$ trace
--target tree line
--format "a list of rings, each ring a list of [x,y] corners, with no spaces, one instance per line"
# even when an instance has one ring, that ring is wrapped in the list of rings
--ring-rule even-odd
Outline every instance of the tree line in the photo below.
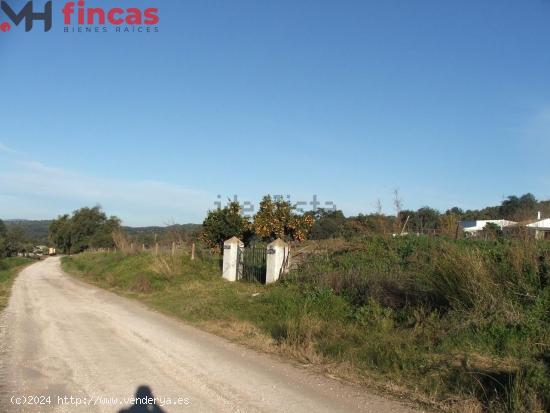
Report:
[[[539,201],[530,193],[519,196],[508,196],[499,206],[491,206],[477,210],[464,210],[455,206],[443,212],[427,206],[414,210],[401,209],[402,203],[396,191],[394,202],[395,215],[383,215],[381,205],[375,213],[346,217],[341,210],[316,209],[299,215],[289,202],[272,199],[269,195],[263,198],[258,213],[250,219],[243,217],[239,203],[230,202],[226,207],[209,212],[202,225],[202,239],[212,248],[220,248],[223,241],[233,236],[238,237],[246,243],[257,240],[268,241],[278,238],[300,241],[306,239],[351,238],[372,235],[387,235],[408,232],[457,236],[459,221],[483,219],[506,219],[516,221],[534,220],[538,210],[546,216],[550,216],[550,201]]]
[[[100,206],[96,206],[92,208],[86,207],[74,211],[71,215],[67,214],[60,216],[51,223],[49,229],[49,238],[60,252],[71,254],[82,252],[92,248],[112,248],[115,246],[113,235],[115,232],[120,231],[120,219],[114,216],[108,217],[102,210]]]
[[[380,208],[375,213],[346,217],[342,211],[320,209],[299,214],[289,202],[267,196],[263,198],[257,213],[251,218],[243,216],[241,206],[236,202],[231,202],[223,208],[208,212],[202,225],[175,225],[165,228],[160,227],[123,229],[119,217],[107,216],[100,206],[80,208],[71,214],[61,215],[49,224],[49,240],[60,252],[69,254],[78,253],[91,248],[112,248],[116,246],[114,234],[123,234],[137,245],[151,246],[166,239],[172,242],[201,241],[208,247],[219,250],[226,239],[236,236],[246,243],[257,242],[268,242],[278,238],[290,241],[302,241],[306,239],[348,238],[379,234],[388,234],[405,232],[434,233],[456,235],[459,221],[465,220],[502,218],[520,222],[536,218],[537,210],[550,217],[550,201],[539,201],[530,193],[519,196],[509,196],[499,205],[476,210],[465,210],[455,207],[442,212],[427,206],[414,210],[401,209],[401,203],[396,192],[394,204],[396,211],[395,215],[384,215]],[[32,252],[34,247],[20,226],[6,226],[0,219],[0,257],[13,256],[20,252]]]
[[[34,248],[32,244],[25,236],[21,227],[17,226],[8,228],[0,218],[0,258],[5,257],[9,257],[17,255],[20,252],[32,252],[33,248]]]
[[[396,210],[394,215],[384,215],[380,210],[371,214],[361,214],[350,217],[345,217],[342,211],[335,211],[319,210],[313,213],[315,221],[310,234],[311,239],[321,239],[339,237],[351,237],[359,235],[396,233],[404,232],[435,233],[447,235],[456,235],[459,222],[469,220],[505,219],[518,222],[534,221],[539,211],[546,217],[550,216],[550,201],[538,201],[533,194],[528,193],[521,196],[508,196],[500,205],[487,207],[476,210],[464,210],[458,207],[454,207],[442,212],[428,206],[422,207],[416,210],[401,209],[401,202],[396,194],[394,205]]]

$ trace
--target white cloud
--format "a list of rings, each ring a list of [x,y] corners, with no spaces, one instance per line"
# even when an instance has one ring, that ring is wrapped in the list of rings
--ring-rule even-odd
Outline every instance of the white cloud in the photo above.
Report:
[[[9,154],[13,154],[17,153],[17,151],[7,146],[1,142],[0,143],[0,152],[9,153]]]
[[[7,168],[0,169],[0,213],[5,218],[28,218],[24,214],[34,210],[43,213],[50,212],[45,218],[68,212],[81,206],[101,204],[107,213],[118,215],[127,225],[160,225],[173,222],[199,222],[211,206],[213,198],[205,191],[190,189],[183,186],[154,180],[127,180],[98,178],[62,169],[50,167],[38,162],[27,161],[23,162],[14,162]]]

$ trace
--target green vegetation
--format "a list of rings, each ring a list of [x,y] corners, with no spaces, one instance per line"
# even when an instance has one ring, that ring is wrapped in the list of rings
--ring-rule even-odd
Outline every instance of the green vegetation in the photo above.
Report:
[[[150,246],[154,245],[155,240],[162,242],[167,238],[172,239],[174,233],[182,234],[184,239],[188,239],[192,237],[194,233],[198,232],[201,228],[201,224],[175,224],[164,227],[153,226],[149,227],[131,227],[123,226],[122,230],[132,238],[136,245],[140,245],[144,244]],[[50,245],[49,230],[52,220],[5,220],[5,226],[9,229],[16,227],[22,229],[25,238],[35,245]]]
[[[353,241],[338,240],[314,242],[305,245],[311,252],[301,265],[276,284],[268,286],[243,283],[228,283],[221,280],[217,255],[204,254],[193,261],[186,255],[121,254],[83,254],[63,260],[65,268],[100,286],[137,298],[162,311],[198,324],[202,327],[263,350],[281,353],[301,362],[310,363],[352,380],[378,385],[447,410],[461,411],[522,412],[550,411],[550,243],[542,241],[497,239],[490,241],[416,237],[381,238],[371,237]]]
[[[451,208],[443,213],[429,207],[423,207],[415,211],[401,209],[401,202],[396,194],[394,209],[399,218],[382,215],[381,211],[371,214],[347,217],[340,211],[318,209],[303,215],[314,218],[314,223],[311,229],[311,221],[290,221],[291,214],[274,214],[276,200],[272,197],[268,202],[264,199],[264,213],[259,215],[257,226],[259,230],[255,231],[253,223],[234,214],[233,210],[240,211],[240,206],[229,204],[226,208],[210,212],[203,225],[197,224],[171,225],[164,227],[120,227],[129,240],[137,246],[153,247],[157,242],[162,245],[169,245],[173,242],[196,240],[202,230],[202,239],[215,247],[235,234],[245,241],[251,240],[257,232],[261,232],[262,221],[274,223],[264,227],[265,231],[258,237],[273,238],[273,234],[282,234],[284,239],[328,239],[338,237],[352,238],[359,236],[396,233],[401,231],[407,220],[406,232],[435,233],[452,236],[456,234],[456,228],[459,220],[504,218],[517,221],[534,220],[540,210],[544,217],[550,216],[550,201],[539,201],[531,194],[509,196],[498,206],[491,206],[478,210],[463,210],[457,207]],[[20,252],[31,251],[33,245],[50,245],[49,230],[53,221],[9,220],[5,222],[5,228],[19,232],[25,243]],[[283,212],[286,207],[284,202],[280,202]],[[299,217],[291,208],[292,215]],[[105,244],[96,247],[103,248]]]
[[[82,208],[73,212],[72,216],[64,215],[51,222],[49,229],[49,238],[54,243],[58,250],[68,254],[81,252],[91,248],[110,248],[114,247],[113,233],[120,231],[120,220],[113,216],[108,218],[99,206],[91,208]]]
[[[539,211],[546,217],[550,216],[550,200],[539,201],[530,193],[520,196],[509,196],[498,206],[491,206],[478,210],[463,210],[457,207],[450,208],[443,213],[427,206],[422,207],[415,211],[402,209],[402,203],[396,191],[394,202],[394,210],[395,214],[391,216],[382,214],[382,208],[380,204],[377,212],[372,214],[361,214],[346,218],[341,211],[319,210],[309,213],[315,217],[315,222],[311,231],[310,239],[327,239],[337,237],[351,238],[378,235],[388,235],[402,232],[417,233],[433,235],[435,234],[456,237],[460,235],[458,228],[459,220],[505,219],[519,222],[535,220]]]
[[[3,257],[11,257],[16,255],[20,252],[29,252],[33,250],[33,246],[28,241],[25,237],[22,228],[15,226],[6,226],[2,220],[0,220],[0,259]]]
[[[17,274],[24,266],[28,264],[33,261],[28,259],[19,257],[15,257],[13,258],[0,258],[0,312],[4,309],[7,304],[9,297],[11,286]]]
[[[21,229],[25,238],[35,245],[49,245],[50,243],[48,238],[49,228],[50,223],[51,225],[51,220],[26,220],[20,219],[18,220],[9,220],[5,221],[5,224],[8,229],[16,227]]]
[[[247,243],[252,240],[271,241],[278,239],[302,241],[306,239],[314,222],[313,214],[298,214],[295,207],[287,201],[269,196],[265,196],[261,201],[259,210],[250,221],[247,217],[242,216],[240,204],[235,201],[231,202],[225,207],[217,210],[209,211],[202,225],[201,238],[208,246],[219,251],[224,241],[232,237],[236,237]]]
[[[151,227],[122,227],[122,231],[137,245],[144,245],[148,247],[154,246],[156,242],[164,245],[168,245],[172,242],[180,242],[196,240],[201,228],[201,224],[174,224],[164,227],[153,226]]]
[[[201,238],[210,248],[220,251],[224,241],[234,236],[238,237],[242,240],[248,240],[252,235],[250,228],[250,224],[246,218],[241,215],[241,208],[238,202],[231,202],[225,207],[217,210],[209,211],[202,225]]]
[[[337,210],[335,211],[322,209],[318,209],[317,211],[308,213],[313,216],[314,222],[310,234],[310,239],[318,240],[342,237],[346,235],[346,218],[341,210]]]

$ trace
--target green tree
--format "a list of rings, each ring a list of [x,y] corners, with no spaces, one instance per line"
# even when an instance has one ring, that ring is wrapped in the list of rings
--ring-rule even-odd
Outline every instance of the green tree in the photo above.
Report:
[[[15,226],[8,229],[3,240],[3,255],[9,257],[17,255],[17,253],[22,252],[28,250],[28,244],[25,238],[24,232],[22,228]]]
[[[445,212],[446,215],[454,215],[459,217],[463,216],[465,212],[462,209],[458,207],[452,207]]]
[[[344,232],[344,226],[346,222],[346,219],[342,211],[338,210],[333,211],[333,210],[318,209],[318,211],[306,213],[314,217],[314,222],[309,237],[316,240],[334,238],[343,236]]]
[[[251,227],[250,223],[241,213],[241,208],[238,202],[233,201],[223,208],[209,211],[203,223],[201,238],[208,246],[214,249],[220,250],[224,241],[234,236],[246,242],[251,235]]]
[[[5,237],[7,233],[7,229],[5,224],[0,218],[0,238],[5,238]]]
[[[440,226],[440,215],[438,211],[432,208],[426,206],[419,209],[413,213],[409,221],[413,229],[421,231],[427,229],[438,229]]]
[[[74,211],[72,216],[66,215],[61,216],[52,222],[49,229],[49,238],[55,244],[57,248],[66,253],[76,253],[84,251],[90,248],[107,248],[114,247],[113,233],[120,229],[120,220],[116,217],[107,218],[106,214],[101,209],[101,207],[97,206],[92,208],[87,207]]]
[[[2,257],[6,255],[6,239],[7,230],[5,225],[3,221],[0,219],[0,257]]]
[[[71,219],[69,215],[65,214],[52,221],[49,228],[49,238],[51,242],[55,245],[57,249],[65,253],[71,254],[72,250]]]
[[[91,208],[82,208],[74,212],[71,221],[71,229],[72,247],[75,252],[80,252],[92,248],[102,248],[113,247],[114,243],[112,237],[112,233],[120,227],[120,222],[118,218],[114,217],[108,218],[99,206]]]
[[[527,193],[520,197],[516,196],[508,196],[506,200],[503,201],[499,209],[499,212],[502,218],[509,219],[524,219],[533,214],[538,204],[537,200],[533,194]]]
[[[120,230],[121,226],[120,219],[112,216],[107,219],[103,220],[101,225],[91,235],[89,241],[89,245],[94,248],[110,248],[114,247],[113,234],[116,231]]]

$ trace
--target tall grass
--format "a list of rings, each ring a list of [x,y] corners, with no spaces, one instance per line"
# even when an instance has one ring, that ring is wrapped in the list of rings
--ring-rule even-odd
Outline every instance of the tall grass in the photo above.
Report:
[[[324,288],[345,299],[351,305],[352,317],[370,331],[362,340],[363,352],[358,356],[366,365],[396,377],[416,377],[427,392],[436,385],[441,396],[458,388],[464,397],[473,396],[480,404],[480,408],[498,411],[550,411],[550,372],[549,368],[550,342],[550,291],[548,284],[550,251],[548,243],[505,240],[482,242],[469,240],[455,241],[412,237],[389,240],[374,239],[324,257],[317,257],[292,275],[290,281],[306,288]]]
[[[9,298],[11,286],[14,279],[18,272],[26,265],[27,265],[33,261],[27,258],[17,257],[12,257],[8,258],[0,258],[0,311],[2,311],[7,304]]]
[[[216,331],[229,336],[237,323],[244,324],[242,341],[262,334],[261,344],[303,362],[329,366],[355,380],[382,383],[446,410],[463,411],[525,412],[550,411],[550,287],[547,282],[550,271],[550,245],[546,242],[503,240],[483,241],[417,237],[403,237],[392,239],[372,238],[354,242],[335,242],[333,246],[301,258],[299,266],[273,286],[222,282],[216,258],[191,261],[186,256],[155,258],[150,254],[91,254],[73,258],[65,262],[69,269],[80,269],[84,276],[102,285],[135,294],[160,309],[198,323],[223,323]]]

